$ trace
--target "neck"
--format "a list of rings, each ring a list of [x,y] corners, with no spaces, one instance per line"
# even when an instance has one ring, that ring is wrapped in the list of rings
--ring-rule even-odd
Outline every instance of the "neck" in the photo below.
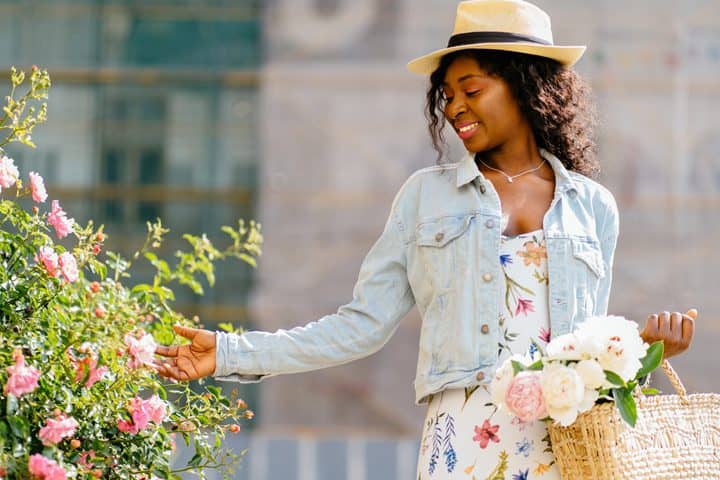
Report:
[[[477,152],[483,162],[510,175],[518,173],[538,165],[543,159],[540,155],[539,150],[533,136],[531,134],[529,137],[512,142],[507,142],[496,147],[482,152]]]

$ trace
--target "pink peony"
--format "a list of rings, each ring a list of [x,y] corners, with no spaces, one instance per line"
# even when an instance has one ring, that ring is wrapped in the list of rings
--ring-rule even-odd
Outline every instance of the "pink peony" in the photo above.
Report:
[[[3,155],[0,159],[0,191],[4,188],[8,188],[15,184],[19,177],[19,172],[12,159]]]
[[[527,422],[536,420],[546,416],[546,407],[541,386],[540,374],[536,372],[525,371],[517,374],[510,383],[505,394],[505,402],[510,412],[515,415],[523,422]]]
[[[69,283],[75,282],[78,278],[79,274],[76,261],[73,255],[69,252],[64,252],[59,256],[58,262],[61,271],[66,281]]]
[[[62,414],[55,419],[48,419],[45,427],[41,428],[38,435],[44,446],[51,446],[57,444],[64,438],[73,436],[78,426],[77,421],[72,417]]]
[[[40,248],[38,253],[36,257],[36,262],[41,262],[44,266],[48,273],[52,277],[56,277],[59,275],[58,266],[58,256],[52,247],[45,246]]]
[[[34,201],[40,203],[45,202],[48,196],[45,187],[43,178],[38,173],[34,172],[29,173],[30,182],[31,194]]]
[[[18,349],[13,352],[13,358],[16,362],[15,365],[6,368],[10,375],[4,388],[5,393],[18,397],[35,390],[38,386],[38,381],[40,373],[37,369],[25,365],[25,360],[21,351]]]
[[[72,218],[68,219],[65,212],[60,206],[58,200],[53,200],[51,206],[51,212],[48,216],[48,221],[55,229],[56,233],[59,238],[63,238],[73,231],[74,220]]]
[[[35,454],[30,456],[28,465],[30,474],[35,478],[42,480],[67,480],[67,475],[65,470],[54,461],[45,457],[40,454]]]
[[[139,368],[146,365],[152,364],[154,357],[154,353],[157,346],[152,335],[141,332],[139,338],[131,334],[126,334],[124,340],[128,348],[128,353],[130,354],[131,358],[128,363],[128,368]]]

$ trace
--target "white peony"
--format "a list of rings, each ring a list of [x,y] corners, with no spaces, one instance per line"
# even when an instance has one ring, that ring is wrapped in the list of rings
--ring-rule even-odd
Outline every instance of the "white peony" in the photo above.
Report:
[[[640,361],[646,354],[648,346],[640,336],[637,323],[618,316],[607,316],[605,317],[591,317],[586,321],[574,332],[578,340],[581,349],[588,352],[592,357],[596,358],[603,370],[608,370],[618,374],[625,382],[633,379],[642,365]]]
[[[595,404],[599,397],[598,391],[594,389],[590,389],[586,388],[585,390],[583,399],[578,406],[578,412],[582,413],[591,409]]]
[[[594,360],[582,360],[575,365],[575,369],[585,385],[586,388],[591,389],[596,389],[606,385],[606,379],[605,374],[600,364]]]
[[[551,362],[545,365],[541,385],[546,404],[548,415],[565,427],[575,421],[580,406],[585,398],[585,386],[580,376],[574,368],[568,367],[560,363]]]
[[[571,333],[559,336],[550,341],[546,347],[547,357],[552,360],[580,360],[581,358],[580,342],[575,334]]]

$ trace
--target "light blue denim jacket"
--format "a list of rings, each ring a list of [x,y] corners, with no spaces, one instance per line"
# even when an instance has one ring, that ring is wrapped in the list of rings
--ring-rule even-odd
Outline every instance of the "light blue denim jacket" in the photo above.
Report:
[[[499,327],[499,305],[504,282],[499,256],[502,221],[500,200],[493,186],[478,169],[472,155],[468,153],[459,163],[424,168],[411,175],[397,194],[383,232],[363,261],[351,301],[332,314],[303,326],[273,332],[250,331],[240,335],[217,332],[217,364],[214,378],[250,383],[275,375],[313,370],[342,364],[365,357],[379,350],[395,332],[402,317],[416,304],[422,318],[416,377],[414,383],[417,404],[424,403],[430,394],[446,389],[488,383],[492,378],[498,357]],[[555,194],[543,221],[548,260],[550,324],[552,337],[569,332],[588,316],[606,314],[611,283],[611,271],[618,232],[618,213],[614,198],[606,188],[579,174],[568,171],[556,157],[541,149],[541,154],[553,168],[556,177]]]

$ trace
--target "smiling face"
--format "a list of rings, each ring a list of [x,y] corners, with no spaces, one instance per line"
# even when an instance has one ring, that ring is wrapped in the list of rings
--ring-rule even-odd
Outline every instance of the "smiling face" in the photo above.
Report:
[[[463,56],[455,59],[448,68],[443,83],[444,111],[446,120],[452,125],[469,152],[503,151],[511,144],[517,142],[526,142],[532,133],[529,123],[524,118],[508,84],[498,76],[490,74],[480,66],[475,59]]]

